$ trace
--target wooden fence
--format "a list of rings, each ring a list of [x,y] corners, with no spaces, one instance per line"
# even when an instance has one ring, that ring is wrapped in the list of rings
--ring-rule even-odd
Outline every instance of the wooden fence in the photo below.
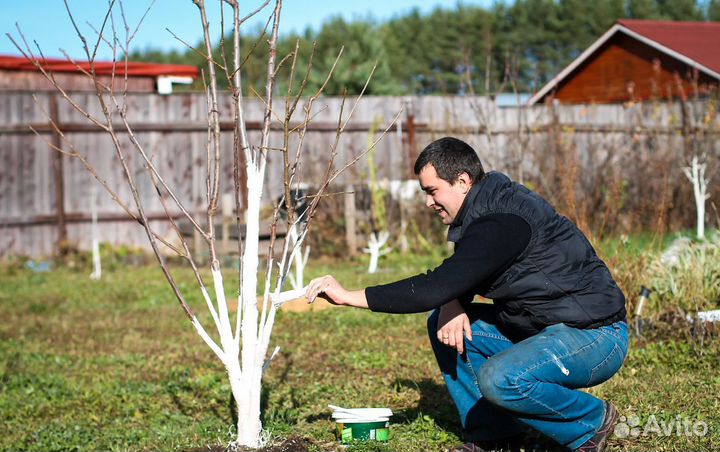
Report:
[[[651,159],[653,150],[638,151],[638,142],[655,141],[654,150],[661,149],[681,157],[687,150],[687,134],[719,130],[716,116],[708,124],[688,121],[680,105],[592,105],[520,108],[500,108],[484,97],[367,97],[361,100],[341,139],[336,166],[342,165],[365,150],[371,132],[377,136],[388,127],[388,133],[373,152],[379,177],[394,180],[412,178],[412,165],[419,150],[432,140],[447,135],[459,136],[474,146],[487,168],[508,171],[513,177],[546,185],[546,191],[552,191],[541,173],[547,166],[550,148],[569,145],[582,170],[596,173],[605,165],[621,167],[630,159]],[[128,219],[79,162],[50,149],[48,142],[68,150],[71,144],[84,155],[123,200],[132,201],[109,138],[61,98],[51,93],[0,93],[0,255],[16,254],[38,257],[53,253],[64,240],[83,249],[89,248],[92,190],[97,190],[97,207],[101,242],[145,246],[147,240],[141,227]],[[171,96],[129,94],[129,119],[139,139],[184,204],[194,209],[203,204],[205,181],[204,155],[207,136],[207,104],[204,94],[176,94]],[[322,98],[317,105],[322,108],[308,129],[300,172],[302,181],[311,184],[324,172],[324,163],[335,137],[337,119],[341,109],[346,114],[351,109],[338,98]],[[139,157],[130,155],[129,162],[138,181],[148,214],[157,230],[171,232]],[[221,116],[225,176],[222,192],[230,192],[232,183],[232,117]],[[282,192],[280,156],[270,154],[265,199],[276,199]],[[250,139],[257,144],[263,105],[258,102],[247,102],[246,115]],[[363,160],[337,180],[338,187],[367,180],[367,159]],[[100,114],[91,93],[74,94],[75,101],[93,113]],[[717,135],[707,138],[711,159],[718,159]],[[277,127],[271,134],[271,148],[282,141],[281,131]],[[229,112],[230,97],[223,97],[221,112]],[[50,125],[49,117],[59,126],[60,134]]]

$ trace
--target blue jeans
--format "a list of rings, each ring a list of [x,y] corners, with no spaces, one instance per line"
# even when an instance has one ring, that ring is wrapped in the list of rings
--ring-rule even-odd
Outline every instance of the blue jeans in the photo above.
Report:
[[[594,329],[578,329],[559,324],[549,326],[536,335],[513,344],[494,324],[492,305],[472,305],[468,312],[472,329],[472,342],[465,339],[463,356],[437,340],[438,309],[432,313],[428,321],[429,336],[439,365],[451,396],[456,404],[463,427],[473,440],[486,440],[499,439],[520,434],[529,426],[572,450],[577,448],[594,435],[603,421],[605,410],[603,401],[576,388],[591,387],[607,380],[619,370],[627,353],[628,345],[627,323],[621,322]]]

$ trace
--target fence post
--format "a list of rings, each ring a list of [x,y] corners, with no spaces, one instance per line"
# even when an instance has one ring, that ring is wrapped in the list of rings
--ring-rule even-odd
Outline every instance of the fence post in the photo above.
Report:
[[[232,194],[224,193],[222,196],[221,208],[222,206],[222,237],[221,246],[223,253],[230,253],[230,225],[233,217],[234,201]],[[237,240],[241,240],[239,236]]]
[[[356,215],[356,209],[354,188],[352,184],[348,184],[345,188],[344,201],[345,233],[346,231],[346,242],[348,250],[350,256],[356,256],[358,247],[357,242]]]
[[[55,190],[55,198],[58,235],[57,244],[57,250],[60,254],[67,239],[66,219],[64,201],[64,174],[63,153],[55,151],[53,161],[53,174]],[[62,149],[61,124],[59,116],[58,100],[55,94],[49,96],[49,107],[50,119],[58,128],[53,127],[52,138],[52,145],[58,149]]]
[[[413,101],[410,99],[405,102],[406,116],[406,127],[407,135],[403,134],[403,136],[406,148],[408,165],[408,179],[415,179],[414,168],[414,163],[417,158],[416,145],[416,128]]]

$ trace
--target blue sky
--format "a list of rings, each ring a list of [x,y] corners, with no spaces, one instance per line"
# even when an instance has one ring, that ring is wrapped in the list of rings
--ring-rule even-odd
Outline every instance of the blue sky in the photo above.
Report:
[[[27,41],[37,40],[46,56],[62,57],[60,49],[64,49],[74,58],[83,58],[84,52],[66,12],[63,0],[0,0],[0,54],[18,55],[18,51],[5,34],[17,35],[15,23],[19,24]],[[369,17],[382,21],[406,13],[416,6],[423,14],[437,7],[453,8],[457,5],[457,1],[419,0],[284,0],[281,18],[281,30],[302,32],[307,26],[316,29],[330,17],[341,15],[347,19]],[[168,28],[188,43],[195,44],[201,37],[197,9],[191,0],[156,0],[131,46],[135,49],[156,48],[165,50],[185,48],[165,29]],[[87,23],[94,24],[97,28],[102,22],[107,4],[105,0],[68,0],[77,23],[88,37],[96,37]],[[152,0],[124,0],[124,8],[130,23],[136,24]],[[218,36],[219,23],[218,0],[205,0],[213,12],[209,18],[214,37]],[[487,6],[492,5],[493,0],[461,0],[460,4]],[[262,0],[240,0],[248,12],[262,4]],[[264,23],[271,11],[269,4],[262,13],[262,18],[256,18],[250,26]],[[99,53],[99,58],[104,59],[110,58],[112,54],[106,46]]]

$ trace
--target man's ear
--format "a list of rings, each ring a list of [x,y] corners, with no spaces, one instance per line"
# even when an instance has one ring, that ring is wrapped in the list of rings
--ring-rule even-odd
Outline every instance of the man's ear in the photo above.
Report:
[[[472,179],[467,172],[462,172],[457,176],[455,184],[457,184],[459,188],[461,188],[465,194],[469,191],[472,185]]]

